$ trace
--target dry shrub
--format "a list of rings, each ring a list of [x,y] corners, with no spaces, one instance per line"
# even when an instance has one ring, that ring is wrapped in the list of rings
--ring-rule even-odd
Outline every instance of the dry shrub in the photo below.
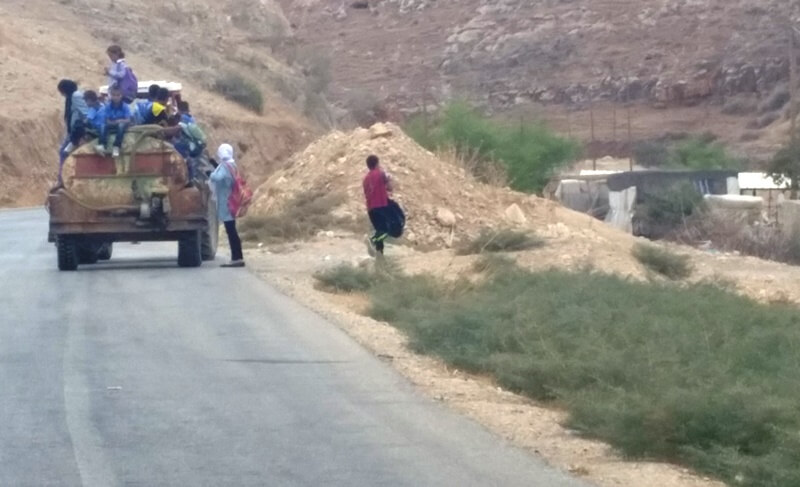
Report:
[[[545,241],[541,238],[534,234],[527,232],[510,229],[503,229],[495,230],[486,228],[474,239],[464,242],[455,250],[458,255],[472,255],[488,253],[509,252],[517,252],[532,249],[539,248],[545,245]]]
[[[389,118],[389,111],[385,102],[373,94],[368,93],[360,93],[352,95],[346,102],[346,107],[349,111],[350,115],[358,126],[368,128],[379,122],[386,122]]]
[[[792,264],[800,264],[800,235],[788,234],[775,224],[750,223],[742,219],[736,219],[710,211],[705,211],[688,219],[685,224],[672,235],[671,239],[684,243],[695,245],[705,242],[710,242],[713,248],[726,252],[735,252],[768,260]]]
[[[312,190],[299,195],[288,204],[280,213],[263,216],[250,216],[244,219],[241,224],[241,234],[243,239],[247,241],[268,242],[300,240],[312,237],[321,230],[351,226],[353,222],[343,220],[335,217],[331,214],[332,210],[343,203],[346,198],[343,193],[328,193]]]
[[[689,256],[678,254],[667,249],[653,245],[645,244],[636,244],[632,251],[633,256],[643,265],[648,269],[672,280],[679,280],[688,278],[692,274],[693,268],[691,264]]]
[[[759,108],[758,103],[756,100],[749,98],[739,97],[735,97],[728,100],[725,104],[722,109],[723,114],[739,116],[749,115],[757,112]]]
[[[789,103],[791,96],[787,85],[779,85],[774,90],[762,103],[759,109],[760,113],[774,112],[780,110]]]
[[[757,131],[751,130],[752,131],[747,131],[742,134],[739,139],[742,142],[748,142],[760,140],[760,139],[762,135],[761,133]]]
[[[226,98],[239,104],[259,114],[263,112],[264,102],[263,94],[258,86],[253,82],[237,74],[228,74],[217,79],[213,86],[214,91],[218,92]]]
[[[497,161],[483,159],[477,151],[468,149],[461,151],[452,146],[437,151],[437,157],[441,160],[462,168],[477,179],[486,184],[497,187],[507,187],[509,183],[507,170],[503,164]]]
[[[747,128],[752,130],[765,128],[779,120],[781,116],[779,112],[769,112],[758,118],[750,121],[747,125]]]

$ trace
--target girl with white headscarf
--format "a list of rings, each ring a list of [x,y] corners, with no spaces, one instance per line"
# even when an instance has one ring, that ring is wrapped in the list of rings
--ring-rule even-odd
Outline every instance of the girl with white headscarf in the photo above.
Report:
[[[227,233],[231,250],[231,261],[221,267],[244,267],[245,263],[243,257],[241,241],[236,228],[235,216],[229,211],[228,200],[232,190],[235,179],[235,175],[238,170],[234,157],[234,152],[232,146],[228,144],[222,144],[217,151],[217,159],[219,164],[210,177],[217,200],[218,219],[223,222]]]

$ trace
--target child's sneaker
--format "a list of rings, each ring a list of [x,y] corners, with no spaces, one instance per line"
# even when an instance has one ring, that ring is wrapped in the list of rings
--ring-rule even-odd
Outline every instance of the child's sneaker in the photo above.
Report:
[[[377,255],[377,250],[375,246],[375,244],[373,240],[370,236],[366,236],[365,238],[365,242],[367,247],[368,254],[372,257],[376,257]]]
[[[120,156],[120,150],[118,147],[114,147],[112,153],[112,157],[115,158],[119,158]]]
[[[95,150],[98,154],[103,155],[107,154],[106,153],[106,149],[102,144],[98,144],[96,145],[95,146]]]
[[[69,153],[70,153],[74,150],[75,146],[70,141],[64,148],[64,152],[68,154]]]

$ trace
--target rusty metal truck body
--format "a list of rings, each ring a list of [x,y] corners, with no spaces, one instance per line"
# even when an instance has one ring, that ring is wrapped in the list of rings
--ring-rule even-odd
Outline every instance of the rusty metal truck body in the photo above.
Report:
[[[178,264],[182,267],[197,267],[205,260],[212,260],[216,254],[218,226],[215,200],[207,180],[188,182],[186,163],[170,144],[152,135],[154,128],[136,127],[126,137],[119,160],[95,153],[91,143],[80,147],[68,157],[63,166],[61,187],[49,193],[47,205],[50,215],[49,239],[56,244],[59,270],[76,270],[80,264],[91,264],[110,258],[113,242],[178,241]]]

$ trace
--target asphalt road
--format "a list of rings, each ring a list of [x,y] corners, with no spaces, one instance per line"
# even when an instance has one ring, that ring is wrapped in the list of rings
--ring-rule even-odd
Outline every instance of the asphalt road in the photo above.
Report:
[[[586,487],[489,434],[481,427],[422,396],[386,365],[377,360],[330,323],[288,299],[244,270],[218,269],[219,262],[196,269],[176,268],[176,244],[117,245],[113,261],[67,273],[58,273],[54,246],[46,242],[47,218],[43,210],[0,211],[0,487],[83,486],[497,486]]]

